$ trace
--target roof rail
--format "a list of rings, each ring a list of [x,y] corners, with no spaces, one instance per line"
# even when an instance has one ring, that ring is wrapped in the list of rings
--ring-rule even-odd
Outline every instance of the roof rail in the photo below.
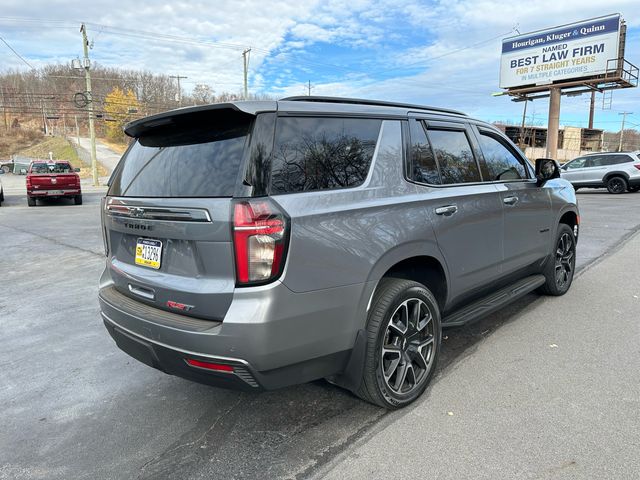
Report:
[[[444,108],[402,103],[383,101],[364,99],[338,97],[318,96],[293,96],[284,98],[279,101],[317,102],[326,103],[353,104],[379,106],[396,107],[412,109],[426,110],[453,114],[465,116],[467,115],[465,113],[458,111]]]

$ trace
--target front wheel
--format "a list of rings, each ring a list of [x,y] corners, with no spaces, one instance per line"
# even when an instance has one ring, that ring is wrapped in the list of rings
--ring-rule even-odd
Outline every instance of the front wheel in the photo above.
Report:
[[[441,328],[439,307],[433,295],[424,285],[412,281],[394,278],[382,278],[372,302],[367,324],[368,341],[362,383],[357,393],[362,399],[387,409],[396,409],[404,407],[418,398],[424,391],[434,373],[440,349],[441,335]]]
[[[572,283],[575,269],[576,249],[576,240],[572,228],[565,224],[560,224],[556,238],[555,249],[551,257],[548,261],[543,273],[547,281],[539,288],[539,292],[547,295],[558,296],[564,295],[569,289]]]
[[[615,177],[611,177],[606,183],[606,187],[609,193],[614,194],[618,194],[622,193],[626,191],[628,187],[627,181],[622,177],[617,176]]]

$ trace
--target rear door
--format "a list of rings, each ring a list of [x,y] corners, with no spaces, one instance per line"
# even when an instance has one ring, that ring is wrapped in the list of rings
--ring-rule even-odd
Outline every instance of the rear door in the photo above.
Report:
[[[438,245],[445,259],[449,273],[453,303],[470,293],[485,287],[497,278],[503,255],[503,215],[500,196],[494,184],[483,183],[478,162],[473,148],[471,134],[466,123],[417,119],[410,119],[411,153],[411,164],[408,170],[409,179],[417,183],[419,191],[424,194],[424,199],[435,233]]]
[[[500,268],[502,275],[506,275],[532,264],[548,254],[548,247],[551,243],[552,226],[551,201],[549,190],[538,186],[526,159],[509,140],[495,130],[481,127],[474,128],[482,154],[486,175],[486,181],[493,183],[500,193],[501,205],[504,211],[504,261]]]
[[[607,156],[601,155],[589,155],[585,161],[581,174],[580,182],[586,184],[596,184],[601,183],[604,176],[608,168]]]
[[[121,160],[112,178],[105,206],[104,222],[109,251],[107,266],[116,288],[123,294],[157,307],[203,318],[222,320],[231,301],[235,284],[234,260],[231,238],[231,200],[240,178],[243,160],[253,122],[253,116],[227,109],[214,111],[204,118],[176,121],[164,127],[143,132]]]

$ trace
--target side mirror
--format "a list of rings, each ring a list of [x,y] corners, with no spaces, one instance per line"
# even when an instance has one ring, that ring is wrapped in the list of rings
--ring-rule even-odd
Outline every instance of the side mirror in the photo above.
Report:
[[[74,168],[74,172],[76,172],[76,173],[81,171],[81,169],[79,168]]]
[[[560,169],[558,164],[555,160],[546,158],[537,158],[535,164],[535,172],[538,185],[541,186],[547,181],[556,178],[560,178]]]

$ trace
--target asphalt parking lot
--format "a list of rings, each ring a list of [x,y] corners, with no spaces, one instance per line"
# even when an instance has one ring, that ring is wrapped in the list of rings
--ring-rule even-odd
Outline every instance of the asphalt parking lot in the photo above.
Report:
[[[82,207],[64,201],[28,209],[25,196],[16,189],[7,194],[0,212],[0,337],[3,343],[0,353],[0,479],[221,478],[303,478],[326,475],[344,479],[357,473],[346,467],[371,454],[365,449],[374,438],[418,422],[430,422],[431,392],[414,407],[391,414],[362,402],[351,394],[322,381],[259,395],[214,389],[163,374],[141,364],[119,351],[103,327],[98,313],[97,284],[104,260],[98,212],[101,193],[85,193]],[[488,344],[496,351],[513,348],[510,342],[528,316],[553,315],[555,300],[531,294],[506,310],[471,326],[447,331],[434,388],[443,385],[471,394],[463,387],[485,373],[491,386],[518,383],[523,379],[495,379],[488,374],[499,360],[486,354]],[[586,277],[597,262],[609,262],[609,256],[640,229],[640,194],[609,195],[604,189],[579,192],[582,223],[577,262]],[[636,431],[635,438],[619,437],[640,449],[638,397],[625,403],[628,424],[612,426],[611,436]],[[504,429],[507,442],[514,441],[514,424],[499,419],[497,408],[477,413],[496,430]],[[573,302],[581,303],[598,296],[599,289],[579,276],[571,292]],[[616,358],[638,365],[638,327],[635,341],[620,344],[627,350],[616,352]],[[474,424],[468,420],[448,425],[452,439],[474,434]],[[596,398],[600,389],[621,388],[617,382],[588,382]],[[540,419],[540,431],[557,431],[557,419],[551,416]],[[638,250],[622,264],[637,272],[640,262]],[[600,302],[606,304],[606,289],[617,288],[615,275],[609,275]],[[485,478],[511,478],[523,470],[511,469]],[[562,478],[571,478],[572,466],[561,471]],[[568,398],[556,399],[559,405],[571,404],[575,399]],[[451,452],[447,462],[455,465],[457,453]],[[594,455],[599,455],[598,445],[587,445]],[[629,468],[613,478],[628,478]],[[621,277],[627,286],[636,276]],[[572,309],[567,300],[557,308]],[[620,369],[622,375],[631,372],[629,366]],[[518,369],[510,368],[510,375],[518,377]],[[374,473],[362,467],[360,476]],[[581,378],[568,376],[570,381],[581,382]],[[571,356],[559,360],[570,365]],[[585,418],[576,414],[575,421],[584,422]],[[474,368],[464,367],[477,358]],[[623,315],[632,315],[625,304]],[[530,455],[545,455],[538,449]],[[418,441],[410,449],[421,449]],[[393,434],[388,441],[400,441]],[[455,376],[455,385],[446,383]],[[510,442],[503,447],[511,452]]]

